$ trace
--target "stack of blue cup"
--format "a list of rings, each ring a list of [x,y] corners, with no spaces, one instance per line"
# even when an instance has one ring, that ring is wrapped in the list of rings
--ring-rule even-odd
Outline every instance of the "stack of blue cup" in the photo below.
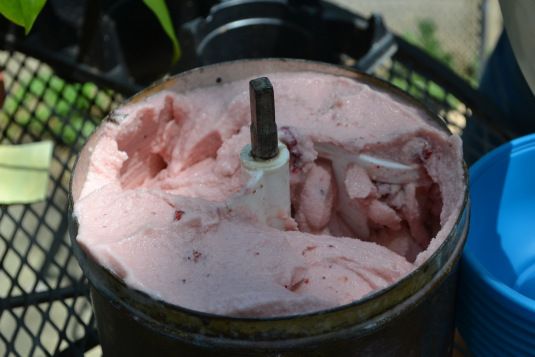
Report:
[[[482,158],[470,168],[471,218],[470,230],[461,265],[461,272],[459,288],[459,303],[457,318],[458,327],[472,354],[476,356],[535,356],[535,135],[529,135],[515,140],[496,149]]]

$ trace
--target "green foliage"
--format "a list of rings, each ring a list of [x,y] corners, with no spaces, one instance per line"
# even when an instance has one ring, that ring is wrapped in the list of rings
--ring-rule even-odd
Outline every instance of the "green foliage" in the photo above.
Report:
[[[422,19],[418,21],[416,33],[405,33],[403,37],[409,42],[421,48],[431,56],[444,64],[459,74],[473,86],[477,86],[477,80],[479,65],[477,58],[474,58],[472,62],[466,65],[460,64],[455,59],[452,53],[447,51],[442,45],[437,36],[437,27],[434,21],[430,19]]]
[[[76,145],[78,136],[86,138],[94,131],[98,122],[110,108],[112,100],[108,94],[98,90],[97,86],[91,82],[70,84],[55,75],[48,69],[47,71],[40,71],[32,79],[19,78],[18,82],[13,86],[5,101],[3,109],[0,113],[0,121],[15,121],[19,126],[13,126],[14,130],[18,127],[26,127],[28,131],[39,137],[44,137],[46,133],[51,134],[56,139],[70,146]],[[11,133],[11,137],[18,137],[16,133]]]
[[[171,40],[173,48],[173,54],[172,63],[176,63],[181,55],[181,51],[176,35],[165,0],[143,0],[146,6],[154,13],[168,37]]]
[[[404,36],[405,39],[415,45],[422,48],[433,57],[441,61],[450,67],[453,67],[453,58],[452,54],[444,50],[436,34],[437,28],[435,23],[429,19],[423,19],[418,22],[417,26],[418,30],[417,34],[407,33]]]
[[[0,0],[0,14],[1,14],[14,23],[25,28],[25,34],[28,34],[32,27],[36,19],[46,2],[46,0]]]
[[[450,66],[452,65],[452,54],[444,50],[440,42],[436,36],[436,25],[433,21],[429,20],[421,20],[418,25],[419,31],[419,40],[422,46],[430,53],[435,57],[440,59],[444,62]]]

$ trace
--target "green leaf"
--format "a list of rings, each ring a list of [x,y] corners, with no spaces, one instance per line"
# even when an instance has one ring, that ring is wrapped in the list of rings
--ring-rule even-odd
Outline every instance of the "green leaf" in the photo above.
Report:
[[[173,64],[177,62],[181,54],[180,48],[170,16],[165,0],[142,0],[156,16],[162,27],[172,43],[173,49],[173,55],[172,62]]]
[[[32,27],[36,19],[46,2],[46,0],[0,0],[0,13],[12,22],[25,28],[25,33],[28,34]]]

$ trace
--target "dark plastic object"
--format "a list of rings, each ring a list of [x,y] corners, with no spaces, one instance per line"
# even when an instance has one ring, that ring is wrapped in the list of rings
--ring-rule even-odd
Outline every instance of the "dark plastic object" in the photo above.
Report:
[[[180,38],[184,46],[183,56],[178,68],[184,69],[236,59],[276,57],[310,59],[339,64],[343,56],[351,58],[357,69],[366,72],[371,71],[383,57],[393,53],[395,49],[394,37],[387,30],[380,16],[376,15],[366,19],[323,1],[312,1],[304,2],[281,0],[234,0],[224,2],[213,7],[206,18],[198,18],[183,25]]]
[[[387,314],[367,324],[356,325],[354,328],[308,339],[298,340],[257,342],[223,338],[204,341],[199,336],[186,334],[181,338],[180,334],[161,330],[158,325],[140,323],[143,317],[135,315],[91,287],[91,297],[99,326],[101,326],[100,341],[106,356],[148,356],[156,354],[160,357],[169,356],[265,356],[279,357],[380,356],[424,356],[447,357],[452,356],[455,307],[455,298],[458,275],[457,263],[455,268],[447,274],[445,280],[435,282],[429,295],[401,311],[391,311],[398,314],[392,317]],[[446,269],[453,269],[450,264]]]

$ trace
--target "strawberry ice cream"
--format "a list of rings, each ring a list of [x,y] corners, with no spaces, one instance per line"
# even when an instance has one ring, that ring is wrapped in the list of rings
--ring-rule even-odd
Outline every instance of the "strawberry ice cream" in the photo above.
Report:
[[[278,217],[285,222],[284,230],[265,225],[259,212],[234,208],[230,202],[248,193],[246,179],[241,175],[239,153],[249,141],[250,112],[247,80],[214,85],[181,94],[165,91],[116,110],[113,116],[116,120],[104,123],[92,137],[80,159],[75,174],[82,178],[82,185],[73,189],[74,213],[79,223],[77,240],[90,256],[132,287],[164,301],[194,310],[230,316],[260,317],[289,315],[317,311],[349,303],[396,282],[425,261],[442,243],[455,222],[462,202],[464,186],[460,138],[446,133],[426,118],[427,114],[397,98],[351,79],[316,73],[269,73],[275,92],[276,114],[280,140],[290,151],[291,216]],[[389,160],[415,169],[405,175],[380,166],[354,160],[358,155]]]

